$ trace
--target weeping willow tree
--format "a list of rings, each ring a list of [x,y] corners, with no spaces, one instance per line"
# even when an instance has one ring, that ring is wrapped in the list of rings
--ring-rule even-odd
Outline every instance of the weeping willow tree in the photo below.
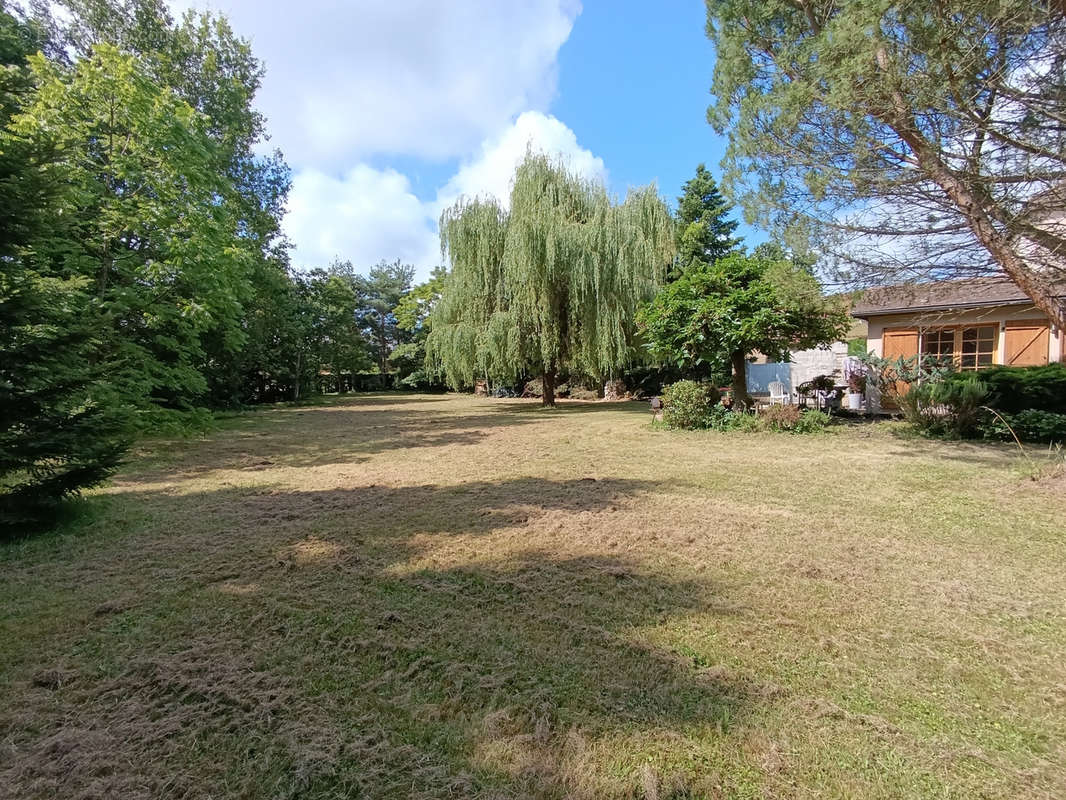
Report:
[[[635,310],[653,295],[674,255],[674,228],[668,210],[652,186],[630,191],[622,204],[613,204],[602,184],[578,177],[544,155],[528,153],[515,175],[508,212],[493,199],[460,200],[441,215],[441,250],[451,266],[444,293],[436,309],[427,346],[427,363],[454,388],[469,386],[478,378],[510,382],[525,374],[540,374],[543,384],[543,404],[554,406],[556,379],[561,372],[603,377],[629,363],[634,352]]]

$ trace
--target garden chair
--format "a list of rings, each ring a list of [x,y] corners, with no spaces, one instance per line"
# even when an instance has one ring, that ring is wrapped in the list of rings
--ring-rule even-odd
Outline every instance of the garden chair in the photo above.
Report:
[[[770,405],[780,404],[784,405],[790,403],[791,397],[790,393],[786,391],[785,386],[781,381],[774,381],[769,383],[768,387],[770,395],[769,400]]]

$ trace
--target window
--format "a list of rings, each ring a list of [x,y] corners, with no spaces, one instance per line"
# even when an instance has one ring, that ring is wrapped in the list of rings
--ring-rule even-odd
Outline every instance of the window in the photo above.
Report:
[[[961,338],[961,354],[959,366],[963,369],[977,369],[993,364],[993,356],[995,348],[995,330],[993,326],[982,326],[978,327],[963,328]]]
[[[959,369],[974,370],[993,365],[995,360],[996,344],[996,325],[982,325],[967,327],[949,327],[929,329],[921,332],[922,344],[921,348],[923,356],[931,357],[946,365],[955,364]]]
[[[955,328],[942,328],[925,331],[922,336],[922,353],[926,356],[932,356],[942,363],[948,364],[954,359],[955,351]]]

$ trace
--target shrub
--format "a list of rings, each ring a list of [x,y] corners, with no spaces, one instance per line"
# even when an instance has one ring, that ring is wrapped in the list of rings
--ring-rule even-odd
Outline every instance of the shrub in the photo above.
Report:
[[[1028,410],[1035,410],[1066,415],[1066,364],[1054,363],[1045,366],[1033,367],[1017,367],[995,366],[982,370],[980,374],[981,381],[986,384],[988,390],[985,404],[1002,412],[1015,414]],[[965,379],[962,373],[948,377],[951,382]]]
[[[823,432],[833,423],[833,418],[828,414],[824,412],[815,410],[811,410],[801,414],[792,431],[798,434],[811,434]]]
[[[772,405],[761,414],[758,418],[761,428],[768,431],[787,432],[793,431],[800,420],[801,412],[797,406],[791,405]]]
[[[944,362],[934,356],[926,356],[899,357],[895,359],[884,359],[871,354],[859,358],[866,369],[867,384],[877,388],[883,398],[896,403],[908,421],[915,422],[909,415],[916,410],[914,404],[918,398],[907,399],[911,388],[925,383],[942,381],[955,372],[953,364]],[[904,394],[900,394],[901,383],[905,388]]]
[[[601,399],[599,393],[594,389],[581,387],[577,388],[572,388],[569,393],[569,398],[577,400],[584,400],[588,401]]]
[[[761,431],[762,427],[759,417],[753,414],[740,410],[728,412],[730,416],[726,417],[724,430],[728,430],[747,433]]]
[[[711,427],[711,410],[718,402],[720,395],[716,389],[708,384],[689,380],[682,380],[664,387],[662,394],[664,406],[663,421],[669,428],[694,429]]]
[[[822,431],[832,423],[832,418],[827,414],[817,411],[802,412],[796,405],[774,405],[759,415],[729,408],[717,402],[721,394],[708,384],[687,380],[682,380],[665,387],[663,393],[664,408],[663,421],[667,427],[677,429],[708,429],[720,432],[732,431],[741,432],[770,431],[774,432],[813,433]]]
[[[707,423],[706,427],[718,432],[731,431],[753,431],[757,429],[757,420],[755,416],[744,411],[732,409],[718,403],[712,407],[707,418]]]
[[[90,305],[86,297],[86,280],[45,277],[22,267],[16,259],[5,259],[0,269],[0,537],[49,518],[63,499],[104,482],[116,469],[131,442],[130,411],[111,382],[113,377],[105,359],[108,339],[99,322],[101,316],[81,312]]]
[[[753,418],[757,424],[757,429],[772,432],[786,432],[800,434],[808,434],[822,432],[834,422],[829,415],[820,411],[801,411],[797,406],[783,405],[776,405],[771,407],[758,416]]]
[[[1014,414],[1000,412],[999,416],[986,410],[980,415],[977,428],[983,437],[987,439],[1009,441],[1013,439],[1011,431],[1022,441],[1033,442],[1066,443],[1066,415],[1034,409],[1027,409]]]
[[[967,373],[942,379],[925,381],[912,386],[910,391],[899,398],[900,408],[908,422],[925,435],[964,438],[973,435],[977,429],[981,407],[987,395],[987,387],[974,373]]]

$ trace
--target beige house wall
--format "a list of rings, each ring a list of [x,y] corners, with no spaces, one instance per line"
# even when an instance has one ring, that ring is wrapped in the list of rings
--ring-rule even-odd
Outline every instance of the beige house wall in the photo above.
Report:
[[[912,313],[872,317],[869,321],[867,343],[868,351],[879,357],[883,356],[883,335],[885,330],[894,328],[913,329],[933,328],[941,326],[979,324],[998,324],[997,351],[994,358],[996,364],[1004,364],[1006,343],[1005,329],[1008,322],[1021,320],[1046,319],[1045,315],[1033,305],[1015,305],[957,311]],[[1066,361],[1066,332],[1050,326],[1048,349],[1048,362]],[[881,410],[879,392],[870,385],[867,394],[867,407],[875,412]]]
[[[976,324],[1000,324],[1000,333],[998,340],[999,348],[995,362],[1003,364],[1005,340],[1003,329],[1008,321],[1046,319],[1045,315],[1033,305],[1015,305],[957,311],[925,312],[920,314],[910,313],[872,317],[869,321],[867,349],[878,357],[882,356],[883,331],[887,328],[934,328],[940,326]],[[1049,343],[1049,361],[1062,361],[1066,352],[1066,343],[1062,332],[1052,326]]]

